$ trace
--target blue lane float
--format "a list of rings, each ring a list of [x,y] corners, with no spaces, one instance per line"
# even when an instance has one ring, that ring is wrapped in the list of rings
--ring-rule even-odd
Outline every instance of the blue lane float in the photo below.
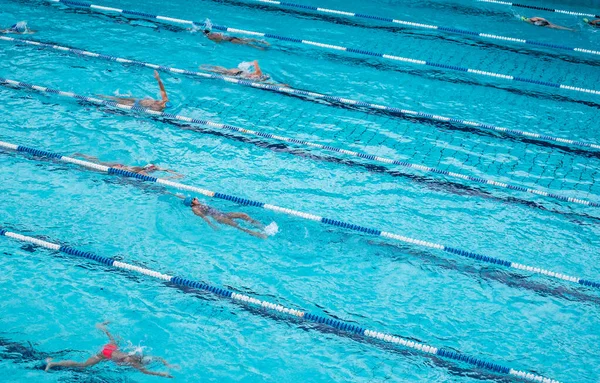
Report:
[[[549,8],[545,7],[531,5],[493,0],[477,0],[475,1],[494,4],[503,5],[522,8],[537,10],[545,11],[564,14],[578,16],[584,16],[589,17],[600,18],[600,16],[595,14],[575,11],[571,11],[556,9]]]
[[[401,20],[388,17],[363,14],[355,12],[332,9],[302,4],[269,0],[248,0],[251,1],[276,6],[307,10],[325,14],[329,16],[335,16],[359,18],[384,22],[398,24],[404,26],[423,29],[464,35],[515,43],[523,44],[540,47],[559,49],[594,55],[600,55],[600,51],[582,48],[565,46],[559,44],[547,43],[481,32],[477,32],[449,27]]]
[[[417,239],[373,228],[363,226],[340,220],[324,217],[319,215],[288,208],[213,191],[198,187],[187,185],[169,180],[140,174],[121,169],[117,169],[87,161],[77,159],[40,149],[28,147],[0,141],[0,148],[31,154],[38,157],[45,157],[112,175],[134,178],[146,182],[156,183],[183,191],[197,193],[210,198],[216,198],[242,205],[255,207],[288,215],[365,234],[382,237],[409,244],[442,251],[480,262],[487,263],[508,268],[516,269],[542,275],[559,280],[567,281],[594,288],[600,289],[600,283],[536,267],[529,266],[514,262],[492,257],[485,256],[477,253],[447,246],[441,244]]]
[[[339,320],[269,302],[262,300],[224,288],[178,276],[173,276],[85,251],[13,232],[0,228],[0,236],[8,237],[15,240],[31,244],[51,250],[94,261],[113,268],[124,270],[141,274],[178,286],[191,288],[210,293],[219,298],[229,299],[235,303],[255,307],[287,319],[299,320],[327,326],[336,330],[336,335],[357,335],[370,340],[377,340],[397,346],[399,345],[422,353],[464,363],[499,374],[520,378],[535,382],[550,383],[560,383],[559,381],[536,374],[511,368],[497,363],[484,360],[447,349],[430,346],[424,343],[412,340],[409,338],[369,329]]]
[[[514,191],[523,192],[535,195],[592,207],[600,207],[600,202],[595,202],[579,198],[565,196],[558,194],[489,179],[430,167],[399,160],[395,160],[385,157],[372,155],[367,153],[348,150],[318,143],[286,137],[269,133],[247,129],[230,125],[178,115],[156,111],[138,106],[132,106],[80,95],[73,93],[12,80],[0,78],[0,85],[11,85],[16,87],[25,88],[66,97],[95,104],[118,108],[123,110],[140,112],[155,116],[168,118],[186,122],[239,133],[304,146],[342,154],[372,161],[380,162],[389,165],[394,165],[417,170],[433,174],[496,187]]]
[[[7,36],[0,36],[1,41],[52,49],[59,51],[92,58],[96,58],[125,65],[134,65],[171,73],[199,78],[219,80],[231,84],[246,86],[258,89],[272,91],[282,94],[299,96],[306,100],[321,99],[333,102],[333,105],[342,104],[353,107],[366,108],[371,110],[387,112],[413,118],[420,118],[447,123],[451,123],[513,136],[523,137],[531,140],[546,141],[583,148],[600,149],[600,145],[598,144],[514,129],[458,118],[454,118],[430,113],[405,109],[331,95],[262,83],[226,76],[182,69],[104,54],[76,48],[71,48],[59,45],[46,43],[29,39],[20,39]]]
[[[491,77],[504,80],[520,82],[553,88],[567,90],[596,95],[600,95],[600,90],[590,89],[563,84],[537,80],[517,76],[446,64],[382,53],[330,44],[297,38],[267,33],[227,27],[213,24],[211,29],[237,34],[241,34],[274,39],[292,43],[303,44],[330,50],[346,52],[411,64],[427,66],[439,69],[462,72],[485,77]],[[87,3],[62,0],[49,0],[52,2],[62,3],[66,5],[88,8],[94,10],[116,13],[165,21],[193,26],[204,26],[204,22],[197,22],[170,17],[151,14],[145,12],[126,10]]]

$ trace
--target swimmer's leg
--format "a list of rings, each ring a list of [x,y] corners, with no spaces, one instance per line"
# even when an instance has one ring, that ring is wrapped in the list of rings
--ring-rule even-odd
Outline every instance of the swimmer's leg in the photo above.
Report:
[[[216,215],[212,217],[218,222],[235,228],[246,233],[258,238],[266,239],[268,237],[263,233],[257,232],[246,229],[240,226],[239,225],[239,224],[234,221],[229,217],[225,215]]]
[[[52,362],[52,358],[47,358],[46,360],[47,364],[45,370],[47,371],[54,367],[72,367],[85,368],[97,364],[106,359],[98,355],[94,355],[86,360],[85,362],[77,362],[72,360],[68,360],[56,362]]]
[[[227,75],[236,75],[239,71],[239,69],[228,69],[224,67],[220,66],[203,65],[199,67],[201,69],[209,71],[216,73]]]
[[[130,105],[134,105],[135,103],[138,99],[136,98],[126,98],[114,96],[99,96],[113,101],[114,101],[121,104]]]
[[[251,218],[248,214],[244,213],[237,213],[233,212],[235,213],[228,213],[224,215],[227,217],[233,219],[240,219],[244,221],[248,222],[255,226],[261,228],[265,226],[260,222]]]

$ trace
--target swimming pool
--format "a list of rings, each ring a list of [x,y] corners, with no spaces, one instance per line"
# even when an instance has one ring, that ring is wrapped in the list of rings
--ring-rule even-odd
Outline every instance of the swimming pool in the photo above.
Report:
[[[504,187],[508,184],[598,203],[598,149],[435,118],[441,116],[587,143],[600,143],[596,125],[600,95],[434,67],[271,39],[272,48],[264,51],[231,44],[215,44],[177,24],[34,1],[4,1],[0,16],[2,26],[26,19],[36,34],[9,36],[196,72],[202,63],[235,68],[239,62],[257,59],[274,80],[298,89],[344,98],[298,97],[195,75],[160,72],[173,106],[166,113],[259,131],[259,135],[106,106],[4,83],[0,90],[3,120],[0,141],[69,156],[77,152],[133,166],[152,163],[184,173],[183,184],[423,241],[415,243],[365,233],[293,214],[218,198],[198,197],[218,210],[245,212],[267,224],[276,221],[280,232],[264,241],[225,226],[214,232],[171,194],[179,189],[96,172],[28,152],[0,151],[3,209],[1,228],[171,275],[202,282],[279,305],[467,355],[561,381],[598,382],[598,289],[426,246],[432,243],[598,282],[600,269],[597,263],[598,208]],[[86,359],[106,340],[93,324],[110,319],[112,331],[131,343],[182,367],[172,374],[180,381],[472,381],[506,379],[506,375],[347,331],[228,300],[213,294],[120,270],[90,260],[3,238],[0,331],[0,365],[10,381],[160,381],[108,363],[88,370],[42,371],[44,357]],[[250,1],[140,2],[101,1],[96,4],[191,20],[210,18],[215,25],[263,32],[540,81],[598,90],[598,57],[593,55],[293,9]],[[469,1],[301,1],[305,4],[593,50],[600,37],[577,17]],[[157,97],[158,89],[150,68],[2,40],[0,78],[92,97],[114,94]],[[536,28],[518,20],[520,16],[545,16],[553,22],[578,29],[573,33]],[[598,12],[584,2],[527,2],[546,7]],[[430,114],[416,116],[343,101],[353,100]],[[491,184],[453,177],[448,172],[495,181]],[[376,160],[375,156],[418,166],[409,167]],[[364,156],[349,156],[338,149],[359,152]],[[425,173],[418,165],[437,169]]]

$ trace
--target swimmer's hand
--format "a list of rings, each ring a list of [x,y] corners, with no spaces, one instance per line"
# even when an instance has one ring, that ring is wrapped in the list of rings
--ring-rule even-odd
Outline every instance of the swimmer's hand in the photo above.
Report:
[[[156,80],[160,80],[160,77],[158,71],[154,70],[154,76]]]
[[[101,323],[97,323],[95,326],[96,328],[101,330],[105,328],[105,326],[109,324],[111,322],[109,321],[105,321]]]

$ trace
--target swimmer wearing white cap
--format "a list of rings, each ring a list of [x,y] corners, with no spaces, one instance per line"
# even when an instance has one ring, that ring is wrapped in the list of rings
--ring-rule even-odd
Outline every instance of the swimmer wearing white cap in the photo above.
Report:
[[[0,33],[11,34],[32,34],[36,32],[34,31],[29,29],[26,21],[21,21],[8,28],[9,29],[0,30]]]

